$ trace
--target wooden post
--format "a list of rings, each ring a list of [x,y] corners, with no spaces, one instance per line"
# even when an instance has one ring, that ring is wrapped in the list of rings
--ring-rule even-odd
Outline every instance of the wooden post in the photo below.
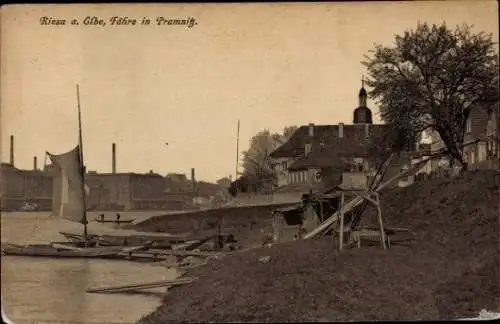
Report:
[[[280,242],[281,234],[281,213],[279,212],[274,212],[273,215],[274,240],[274,241],[278,243]]]
[[[380,206],[380,200],[379,195],[378,193],[374,193],[374,194],[376,201],[377,214],[380,228],[381,234],[381,238],[382,246],[385,251],[386,248],[386,243],[384,225],[383,227],[382,212]]]
[[[343,209],[344,205],[344,192],[341,192],[341,198],[339,211],[340,215],[340,221],[339,240],[339,250],[342,250],[343,246],[343,240],[344,222],[344,213]]]
[[[224,215],[222,215],[219,219],[218,229],[217,242],[217,247],[218,249],[222,249],[224,244],[222,235],[221,235],[223,223],[224,221]]]
[[[319,202],[320,206],[320,215],[321,223],[323,223],[324,219],[323,204],[323,202],[320,198]]]

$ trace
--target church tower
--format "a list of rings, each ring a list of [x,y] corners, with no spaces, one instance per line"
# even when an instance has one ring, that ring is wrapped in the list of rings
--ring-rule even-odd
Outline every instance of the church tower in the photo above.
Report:
[[[359,93],[358,98],[359,99],[358,103],[358,107],[354,110],[354,114],[353,123],[356,124],[363,123],[368,124],[372,124],[372,114],[371,110],[367,107],[367,93],[364,87],[364,77],[362,77],[362,86]]]

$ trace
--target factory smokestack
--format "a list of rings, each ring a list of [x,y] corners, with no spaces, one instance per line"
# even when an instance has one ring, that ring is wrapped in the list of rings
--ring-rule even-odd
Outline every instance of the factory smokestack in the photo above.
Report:
[[[38,170],[37,165],[37,158],[38,157],[34,156],[33,161],[33,170],[36,170],[34,171]]]
[[[191,168],[191,176],[192,188],[193,192],[196,192],[196,187],[195,172],[195,168]]]
[[[114,143],[112,143],[112,173],[115,174],[116,172],[116,144]]]
[[[12,134],[10,137],[10,163],[13,167],[14,165],[14,137]]]

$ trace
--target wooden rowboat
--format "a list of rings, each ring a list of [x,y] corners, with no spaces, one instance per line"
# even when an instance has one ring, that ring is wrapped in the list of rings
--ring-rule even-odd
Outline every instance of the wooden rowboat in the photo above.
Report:
[[[119,220],[119,221],[115,219],[107,219],[95,218],[95,221],[99,223],[108,223],[123,224],[127,224],[131,223],[136,219]]]
[[[6,244],[2,246],[2,254],[6,255],[25,256],[52,257],[62,257],[69,258],[67,257],[80,258],[96,258],[111,257],[122,258],[121,253],[129,253],[147,248],[145,245],[140,246],[123,248],[124,247],[105,247],[83,248],[67,245],[55,243],[56,244],[34,244],[28,245]]]

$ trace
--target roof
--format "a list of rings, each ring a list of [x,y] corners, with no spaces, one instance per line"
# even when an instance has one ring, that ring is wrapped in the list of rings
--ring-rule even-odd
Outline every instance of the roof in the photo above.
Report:
[[[133,177],[131,176],[138,177],[148,177],[152,178],[154,177],[159,178],[163,178],[164,177],[159,174],[155,173],[142,173],[128,172],[104,173],[100,173],[93,171],[89,172],[87,172],[86,176],[101,177],[105,176],[106,177],[111,177],[128,176]]]
[[[308,132],[309,126],[303,126],[298,129],[287,142],[271,154],[272,157],[300,157],[290,168],[290,170],[297,170],[305,168],[313,168],[332,167],[341,169],[348,168],[349,164],[345,159],[356,157],[367,157],[369,144],[373,139],[382,137],[389,125],[379,124],[349,124],[343,126],[343,137],[339,139],[339,125],[330,125],[314,126],[313,138],[309,137]],[[304,155],[306,142],[311,144],[311,151],[306,158]],[[369,137],[366,137],[366,127],[368,127]]]
[[[290,184],[282,186],[281,186],[274,191],[274,193],[301,193],[310,192],[311,190],[316,191],[320,190],[322,189],[322,185],[313,183],[314,184]]]
[[[176,182],[181,182],[179,183],[185,182],[187,181],[187,177],[186,174],[180,173],[168,173],[165,178],[166,178],[167,181]]]
[[[310,142],[313,146],[318,146],[322,143],[326,146],[337,141],[344,143],[343,146],[348,146],[365,139],[366,125],[369,127],[370,136],[376,135],[380,134],[382,130],[386,129],[387,125],[381,124],[343,124],[343,138],[339,140],[339,125],[313,125],[313,137],[309,136],[309,126],[301,126],[295,131],[288,141],[279,147],[270,154],[271,158],[294,157],[304,155],[305,151],[305,144]]]

